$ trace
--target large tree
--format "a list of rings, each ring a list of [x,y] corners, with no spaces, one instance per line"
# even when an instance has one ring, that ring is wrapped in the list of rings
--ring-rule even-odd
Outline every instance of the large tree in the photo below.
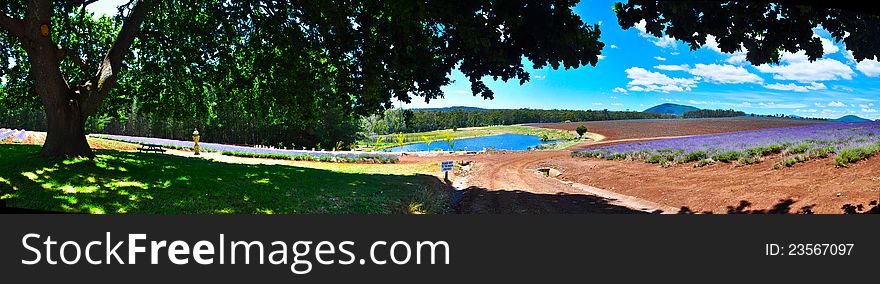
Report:
[[[790,1],[779,3],[756,1],[680,1],[630,0],[625,3],[618,2],[614,6],[620,27],[627,29],[643,21],[647,32],[657,37],[668,36],[687,43],[692,51],[706,45],[708,36],[713,36],[722,52],[731,53],[745,51],[747,60],[753,64],[779,63],[780,57],[784,52],[796,53],[802,51],[813,61],[823,56],[823,50],[820,38],[815,35],[813,28],[823,28],[829,32],[835,41],[843,42],[856,60],[877,59],[880,54],[880,15],[854,11],[851,3],[837,3],[823,2],[821,6],[809,6]]]
[[[448,76],[455,67],[468,77],[474,95],[492,98],[494,93],[482,82],[486,78],[524,82],[530,80],[523,64],[530,61],[534,68],[576,68],[597,63],[602,46],[598,25],[586,25],[572,10],[577,0],[444,1],[434,0],[345,1],[341,0],[283,1],[249,0],[129,0],[115,17],[96,17],[84,9],[96,0],[12,0],[0,7],[0,55],[10,59],[0,65],[5,82],[0,90],[3,101],[20,106],[43,104],[48,119],[48,136],[41,154],[48,156],[93,156],[84,137],[83,123],[88,116],[113,114],[133,105],[140,111],[171,118],[210,118],[217,108],[233,109],[265,121],[304,121],[302,129],[320,127],[327,110],[350,115],[367,115],[389,107],[394,99],[408,102],[417,97],[427,100],[443,96],[441,87],[450,83]]]

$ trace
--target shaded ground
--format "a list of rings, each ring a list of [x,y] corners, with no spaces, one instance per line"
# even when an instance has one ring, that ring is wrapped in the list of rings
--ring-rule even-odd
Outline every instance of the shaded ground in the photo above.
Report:
[[[471,187],[464,190],[464,195],[456,207],[456,212],[469,214],[482,213],[492,213],[507,214],[511,213],[522,214],[590,213],[628,214],[647,213],[626,207],[609,203],[607,199],[591,195],[560,192],[553,194],[540,194],[517,190],[513,191],[503,190],[488,190],[477,187]]]
[[[820,123],[826,123],[822,121],[780,118],[741,117],[733,118],[683,119],[659,119],[577,122],[568,123],[536,124],[530,126],[573,131],[580,125],[585,125],[589,132],[598,133],[606,137],[606,140],[613,140],[654,137],[684,136],[710,134],[770,128],[788,127]]]
[[[90,213],[159,213],[170,214],[215,213],[392,213],[448,212],[449,202],[448,192],[437,190],[445,185],[435,177],[418,173],[420,164],[382,166],[329,164],[321,165],[285,165],[239,164],[161,154],[95,150],[97,157],[94,161],[82,160],[48,161],[38,156],[39,145],[0,145],[0,194],[9,207],[43,210]]]

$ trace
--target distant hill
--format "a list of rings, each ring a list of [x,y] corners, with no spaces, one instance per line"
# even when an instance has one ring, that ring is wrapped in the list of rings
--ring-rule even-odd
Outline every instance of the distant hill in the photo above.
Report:
[[[836,119],[834,119],[828,121],[835,122],[869,122],[873,120],[863,118],[853,115],[847,115]]]
[[[453,107],[433,108],[423,108],[413,109],[415,110],[436,111],[442,111],[463,110],[488,110],[486,109],[477,107],[459,106],[451,106]]]
[[[645,112],[674,115],[678,116],[682,116],[686,112],[699,110],[700,109],[695,107],[684,105],[675,104],[669,103],[665,103],[650,108],[645,110]]]

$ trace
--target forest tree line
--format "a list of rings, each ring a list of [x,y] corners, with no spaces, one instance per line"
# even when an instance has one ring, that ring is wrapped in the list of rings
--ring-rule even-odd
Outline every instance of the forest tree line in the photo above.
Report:
[[[641,119],[674,118],[674,116],[654,113],[623,111],[595,110],[566,110],[518,109],[463,109],[441,110],[411,110],[391,109],[385,111],[383,115],[375,115],[364,118],[362,125],[363,131],[368,134],[382,135],[394,133],[407,133],[459,128],[532,123],[548,123],[610,120]]]
[[[340,141],[347,146],[364,137],[397,133],[407,133],[470,127],[532,123],[550,123],[572,121],[673,118],[673,116],[653,113],[612,111],[606,110],[542,110],[538,109],[468,110],[418,110],[389,109],[380,114],[363,117],[332,109],[321,109],[319,123],[309,123],[291,120],[270,122],[247,113],[236,112],[234,108],[218,108],[215,120],[207,122],[196,120],[173,120],[145,114],[132,107],[121,118],[105,117],[90,117],[85,126],[87,133],[97,133],[183,140],[190,140],[194,129],[198,129],[204,142],[249,145],[262,145],[291,148],[314,147],[318,144],[333,145]],[[26,129],[36,131],[46,131],[46,117],[42,110],[29,108],[9,109],[0,107],[0,126],[7,128]]]
[[[717,109],[713,110],[709,109],[699,109],[701,110],[689,111],[684,113],[682,118],[709,118],[732,117],[745,116],[746,114],[745,112],[733,110],[734,109],[723,110],[725,109]]]
[[[258,145],[293,148],[311,148],[317,145],[333,145],[341,141],[347,147],[358,139],[360,124],[359,117],[349,113],[330,108],[320,108],[316,122],[308,121],[284,120],[270,122],[251,114],[239,112],[232,108],[219,107],[216,111],[216,118],[207,122],[198,119],[186,120],[173,120],[154,115],[141,113],[134,108],[121,115],[123,118],[105,117],[90,117],[85,123],[86,133],[94,133],[149,137],[182,140],[191,140],[193,131],[198,128],[202,141],[216,143],[244,145]],[[46,131],[47,125],[45,111],[38,109],[23,108],[11,110],[0,106],[0,127],[36,131]]]

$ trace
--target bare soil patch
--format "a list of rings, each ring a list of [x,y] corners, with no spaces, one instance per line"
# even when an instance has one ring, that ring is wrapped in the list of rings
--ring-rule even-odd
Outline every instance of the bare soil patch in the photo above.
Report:
[[[788,168],[772,169],[772,165],[780,158],[772,157],[759,164],[736,167],[730,164],[717,164],[695,169],[689,165],[678,165],[668,168],[639,161],[610,161],[592,158],[559,157],[555,159],[542,161],[562,171],[560,179],[593,186],[625,195],[632,196],[679,208],[686,207],[686,211],[721,213],[738,213],[743,211],[776,212],[783,205],[788,207],[787,213],[813,212],[818,213],[842,213],[845,205],[868,205],[870,201],[880,200],[880,157],[875,157],[855,164],[848,168],[835,168],[830,158],[813,160]],[[737,208],[745,204],[749,206]]]

